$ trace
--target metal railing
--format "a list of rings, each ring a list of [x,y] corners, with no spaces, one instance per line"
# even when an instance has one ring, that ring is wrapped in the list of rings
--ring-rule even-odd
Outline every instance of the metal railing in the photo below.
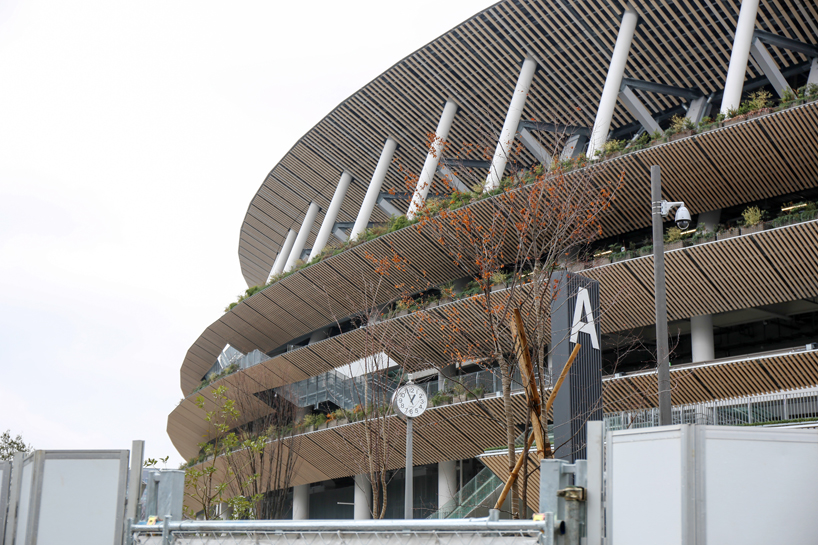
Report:
[[[455,493],[454,497],[443,505],[436,511],[427,517],[427,519],[449,519],[462,518],[480,505],[495,490],[504,483],[487,467],[485,467],[459,490]]]
[[[400,384],[398,376],[392,377],[380,376],[373,374],[350,378],[335,370],[312,377],[275,389],[277,393],[300,407],[316,406],[324,402],[330,402],[345,410],[353,410],[357,405],[363,406],[372,404],[374,399],[389,400],[396,389]],[[417,384],[415,385],[425,391],[430,400],[439,392],[443,391],[453,397],[460,395],[468,398],[478,395],[492,394],[502,391],[502,382],[499,370],[482,370],[475,372]],[[520,373],[517,368],[512,375],[512,391],[522,390]]]
[[[767,425],[793,423],[801,421],[818,420],[818,387],[804,390],[753,396],[672,407],[672,424],[728,425],[730,426],[747,425]],[[606,431],[652,427],[659,425],[658,409],[652,408],[643,410],[605,414],[604,418]]]
[[[460,519],[432,520],[315,520],[293,521],[179,521],[167,520],[154,527],[143,523],[128,526],[126,530],[126,545],[243,544],[288,544],[297,539],[300,545],[339,544],[355,545],[360,544],[399,545],[454,543],[483,544],[554,543],[553,517],[545,517],[545,521],[517,520]]]

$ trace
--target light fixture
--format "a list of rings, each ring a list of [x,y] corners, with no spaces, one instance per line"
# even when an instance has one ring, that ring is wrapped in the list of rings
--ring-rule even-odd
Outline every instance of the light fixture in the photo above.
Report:
[[[802,203],[800,204],[794,205],[786,207],[782,207],[780,211],[788,211],[800,208],[806,207],[808,203]]]

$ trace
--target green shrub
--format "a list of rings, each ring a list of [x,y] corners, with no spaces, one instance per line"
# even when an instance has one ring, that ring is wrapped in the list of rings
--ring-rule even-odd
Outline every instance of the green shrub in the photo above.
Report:
[[[625,140],[608,140],[603,146],[603,155],[607,156],[617,152],[621,151],[625,148],[626,142]]]
[[[752,206],[745,209],[742,213],[743,225],[748,227],[756,225],[761,222],[764,218],[765,212],[761,211],[758,206]]]
[[[673,133],[677,133],[682,132],[693,130],[695,129],[695,125],[691,119],[679,114],[676,114],[671,119],[670,128]]]
[[[475,399],[481,397],[485,392],[485,388],[481,386],[477,386],[477,387],[473,389],[469,392],[467,394],[467,399]]]
[[[408,226],[411,224],[407,217],[403,215],[389,217],[390,218],[387,225],[387,232],[390,233],[398,230]]]
[[[498,271],[491,275],[491,281],[492,285],[505,285],[509,278],[509,274]]]
[[[438,406],[452,402],[453,396],[449,393],[443,390],[437,392],[431,397],[430,401],[433,406]]]
[[[679,241],[684,238],[680,229],[676,227],[670,227],[665,235],[664,240],[667,243],[671,243]]]
[[[770,107],[772,104],[771,100],[772,96],[770,92],[763,89],[761,89],[749,95],[749,100],[745,103],[747,106],[749,111],[758,111]]]

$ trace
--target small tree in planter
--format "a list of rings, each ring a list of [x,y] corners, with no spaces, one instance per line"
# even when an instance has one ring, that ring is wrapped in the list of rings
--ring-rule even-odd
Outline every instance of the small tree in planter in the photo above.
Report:
[[[643,245],[639,247],[636,251],[636,253],[639,257],[651,255],[653,254],[653,245],[651,244],[646,244],[648,245]]]
[[[670,134],[671,132],[670,140],[673,141],[693,135],[695,132],[696,124],[689,118],[678,114],[671,117]]]
[[[745,118],[749,119],[763,115],[772,110],[771,93],[763,89],[751,94],[748,99],[743,105],[748,111]]]
[[[665,134],[660,131],[654,131],[650,136],[650,140],[649,145],[652,146],[658,145],[667,141]]]
[[[717,239],[722,240],[735,237],[740,235],[740,230],[738,226],[731,226],[719,225],[717,232]]]
[[[665,251],[670,251],[682,248],[684,245],[684,240],[686,237],[682,235],[682,231],[676,227],[671,227],[667,232],[664,238],[665,246]]]
[[[628,250],[624,247],[617,244],[615,249],[611,255],[611,261],[614,262],[623,261],[629,259],[633,257],[633,252]]]
[[[809,202],[800,214],[802,222],[815,220],[818,216],[818,206],[813,202]]]
[[[805,103],[801,98],[798,92],[789,87],[788,87],[783,90],[783,93],[780,102],[780,109],[785,109]]]
[[[479,399],[483,397],[485,390],[483,386],[478,386],[468,392],[467,391],[466,399]]]
[[[762,211],[758,206],[752,206],[745,209],[742,213],[743,224],[741,230],[742,235],[758,232],[763,230],[763,222],[766,212]]]
[[[451,393],[445,390],[441,390],[437,392],[431,397],[430,401],[432,405],[436,407],[452,403],[453,397]]]
[[[332,414],[334,418],[335,425],[339,426],[347,424],[349,421],[347,415],[347,411],[340,408],[335,411]]]
[[[714,119],[710,117],[704,117],[699,123],[697,128],[698,132],[702,133],[713,129],[718,127],[718,122]]]
[[[623,150],[623,154],[624,154],[644,149],[650,146],[651,138],[650,133],[644,132],[639,137],[634,140]]]
[[[509,274],[499,271],[492,274],[491,277],[492,291],[496,291],[506,289],[508,280],[509,278]]]
[[[802,218],[802,211],[805,211],[809,203],[799,203],[797,204],[789,203],[781,213],[772,221],[773,227],[779,227],[799,223],[804,220]]]
[[[448,282],[441,285],[438,288],[440,292],[440,305],[446,304],[456,299],[456,296],[454,292],[454,282]]]
[[[811,83],[799,88],[799,96],[803,97],[806,102],[818,100],[818,84],[814,83]]]
[[[696,231],[691,238],[693,244],[699,244],[715,240],[716,237],[715,233],[707,230],[705,224],[698,224]]]
[[[603,146],[601,153],[602,158],[607,159],[612,159],[619,156],[624,148],[625,148],[626,142],[625,140],[608,140]]]

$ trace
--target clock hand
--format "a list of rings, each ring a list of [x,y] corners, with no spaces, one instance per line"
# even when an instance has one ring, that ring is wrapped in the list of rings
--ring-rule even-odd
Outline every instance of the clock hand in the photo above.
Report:
[[[414,405],[414,400],[416,396],[410,396],[410,400]]]

